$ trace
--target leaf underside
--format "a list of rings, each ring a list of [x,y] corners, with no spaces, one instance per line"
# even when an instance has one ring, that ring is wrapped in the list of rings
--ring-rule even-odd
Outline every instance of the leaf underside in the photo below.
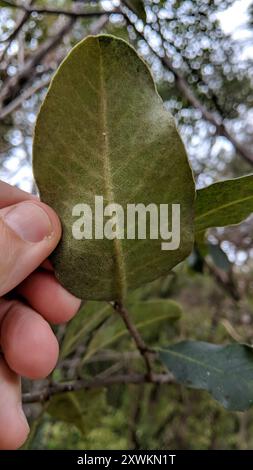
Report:
[[[162,361],[174,375],[177,381],[182,384],[187,385],[194,388],[206,390],[227,409],[241,411],[245,410],[252,406],[253,402],[253,349],[249,346],[242,344],[234,344],[223,346],[202,342],[184,341],[159,350],[159,356]]]
[[[35,177],[42,200],[52,206],[61,218],[63,229],[63,237],[52,257],[57,277],[68,290],[80,298],[103,300],[121,300],[129,290],[165,274],[187,256],[191,250],[193,241],[193,206],[195,191],[192,174],[183,145],[177,131],[172,117],[166,110],[157,92],[149,70],[133,49],[125,41],[106,35],[88,37],[76,46],[62,63],[52,82],[38,117],[35,132],[33,152],[33,164]],[[172,251],[161,251],[161,240],[127,240],[126,235],[124,240],[75,240],[72,236],[72,207],[79,203],[89,204],[94,212],[94,195],[104,196],[104,204],[119,203],[126,210],[126,204],[168,204],[177,203],[181,205],[181,241],[179,249]]]

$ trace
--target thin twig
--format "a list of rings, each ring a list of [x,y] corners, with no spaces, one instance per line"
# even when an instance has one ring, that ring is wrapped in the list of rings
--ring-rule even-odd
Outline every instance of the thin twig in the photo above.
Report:
[[[31,13],[26,11],[24,12],[20,12],[21,14],[20,20],[18,22],[15,29],[13,30],[5,40],[1,41],[0,42],[5,42],[7,43],[2,53],[1,57],[1,61],[3,61],[6,54],[10,46],[13,41],[17,36],[20,31],[29,18]],[[30,0],[29,5],[30,7],[34,1],[35,0]]]
[[[223,271],[216,266],[205,257],[204,259],[204,263],[208,270],[208,271],[212,277],[216,280],[217,284],[223,288],[230,296],[235,302],[239,301],[241,297],[239,292],[238,287],[235,283],[232,272],[227,272]]]
[[[109,17],[108,14],[105,14],[99,18],[90,25],[89,30],[89,34],[94,35],[95,35],[99,34],[104,27],[108,22],[109,21]]]
[[[147,370],[147,377],[152,381],[152,363],[151,356],[155,352],[148,347],[142,338],[134,323],[132,323],[129,313],[125,307],[119,302],[113,302],[112,305],[115,311],[119,313],[126,327],[135,343],[137,348],[142,356],[145,362]]]
[[[93,355],[85,361],[87,365],[90,364],[100,362],[110,362],[119,361],[125,363],[129,363],[129,361],[140,358],[139,351],[131,351],[119,352],[111,350],[106,350],[102,349],[104,350],[98,352],[98,353]],[[75,367],[76,362],[76,358],[74,357],[69,359],[65,359],[60,362],[57,367],[60,368]]]
[[[88,18],[101,16],[107,13],[107,14],[120,13],[119,9],[114,9],[107,12],[103,10],[101,11],[79,11],[79,9],[65,9],[50,7],[40,7],[15,3],[8,0],[5,0],[5,3],[9,5],[12,8],[16,8],[23,11],[27,14],[36,13],[40,14],[55,15],[63,15],[74,18]]]
[[[137,35],[141,37],[146,43],[155,56],[161,61],[162,65],[172,73],[174,77],[177,88],[192,106],[200,111],[204,119],[214,125],[216,131],[216,135],[221,135],[227,138],[233,145],[236,150],[248,163],[253,164],[253,155],[248,148],[234,137],[227,128],[224,123],[222,117],[211,112],[205,107],[191,89],[186,79],[174,66],[171,59],[166,55],[160,55],[154,47],[148,41],[144,33],[138,30],[135,23],[130,19],[123,9],[122,12],[128,24],[130,24],[134,29]]]
[[[23,403],[33,403],[40,402],[42,403],[48,401],[53,396],[58,394],[82,390],[93,389],[97,388],[108,387],[119,384],[127,385],[128,384],[136,384],[136,385],[145,383],[164,384],[168,384],[175,383],[174,377],[170,374],[152,374],[152,379],[145,374],[136,374],[132,373],[127,375],[123,374],[104,378],[95,378],[90,380],[84,379],[79,379],[75,381],[59,383],[54,383],[49,386],[37,391],[26,393],[23,394],[22,399]]]
[[[6,80],[2,88],[0,95],[0,101],[8,103],[18,95],[22,86],[24,86],[28,79],[30,80],[35,74],[37,65],[40,64],[47,55],[50,52],[59,45],[63,38],[71,29],[75,23],[75,19],[69,18],[64,24],[60,30],[50,38],[44,42],[34,55],[31,56],[26,62],[23,68],[15,76],[10,78]]]
[[[23,104],[23,102],[30,98],[33,94],[37,93],[40,90],[48,86],[51,80],[51,77],[46,80],[42,80],[33,86],[30,87],[25,90],[22,94],[18,96],[7,105],[1,110],[0,111],[0,120],[4,119],[10,114],[13,112]]]
[[[0,112],[0,119],[4,118],[11,112],[18,108],[24,100],[30,97],[34,93],[44,86],[42,81],[33,87],[29,88],[23,92],[23,94],[19,97],[20,88],[23,88],[26,77],[29,81],[33,76],[37,64],[41,63],[50,51],[57,47],[62,39],[71,29],[75,22],[73,18],[68,20],[55,36],[46,41],[42,45],[35,55],[28,59],[22,70],[15,76],[7,80],[4,84],[0,93],[0,102],[7,101],[7,103]],[[89,34],[95,35],[99,33],[107,23],[109,19],[109,15],[105,14],[93,22],[92,22],[89,28]],[[64,58],[61,55],[59,62]],[[45,86],[49,85],[46,81]]]

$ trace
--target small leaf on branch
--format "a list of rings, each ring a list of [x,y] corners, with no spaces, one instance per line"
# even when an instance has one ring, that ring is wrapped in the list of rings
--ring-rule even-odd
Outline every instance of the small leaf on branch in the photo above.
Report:
[[[228,410],[244,411],[253,405],[253,351],[252,347],[242,344],[234,344],[223,346],[204,342],[184,341],[159,350],[159,355],[161,360],[173,374],[178,382],[193,388],[206,390]]]

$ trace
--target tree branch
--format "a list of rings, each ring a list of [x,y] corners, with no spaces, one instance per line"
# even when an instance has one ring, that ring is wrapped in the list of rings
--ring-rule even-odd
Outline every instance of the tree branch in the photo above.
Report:
[[[25,12],[19,12],[21,13],[21,17],[16,26],[16,27],[9,35],[5,40],[1,41],[0,42],[7,42],[6,46],[3,51],[1,57],[1,61],[3,61],[6,54],[12,42],[16,37],[30,16],[30,12]],[[34,1],[35,0],[30,0],[29,5],[30,7]]]
[[[177,88],[192,106],[200,111],[204,119],[214,125],[216,130],[216,135],[221,135],[227,138],[233,145],[236,150],[248,163],[253,164],[253,155],[248,148],[247,148],[235,138],[225,126],[221,116],[217,116],[208,110],[201,102],[191,89],[187,81],[183,75],[174,67],[172,62],[170,58],[166,55],[162,56],[156,50],[148,41],[145,36],[144,32],[140,32],[136,27],[135,23],[127,16],[126,12],[122,10],[122,14],[123,14],[128,24],[132,26],[137,34],[139,36],[144,40],[150,49],[154,54],[161,62],[163,66],[167,69],[173,74]]]
[[[232,273],[233,272],[228,272],[223,271],[216,266],[212,263],[210,263],[206,256],[204,259],[204,264],[207,268],[210,274],[214,278],[218,285],[222,287],[230,296],[234,301],[238,302],[241,298],[240,291],[239,293],[238,287],[235,283]]]
[[[142,356],[145,362],[147,370],[147,376],[151,382],[153,375],[152,368],[152,364],[151,355],[155,354],[155,352],[149,348],[145,343],[136,327],[132,322],[129,313],[125,307],[119,302],[113,302],[112,305],[115,311],[119,313],[126,327],[135,343],[137,348]]]
[[[127,385],[128,384],[135,384],[152,383],[161,385],[166,384],[175,383],[174,377],[170,374],[152,374],[152,379],[143,374],[136,374],[132,373],[127,375],[123,374],[104,378],[95,378],[91,380],[81,379],[75,381],[60,383],[54,383],[40,390],[34,392],[24,393],[22,397],[22,400],[24,404],[40,402],[41,403],[48,401],[53,396],[62,393],[106,387],[108,387],[119,384]]]
[[[5,3],[9,5],[12,8],[16,8],[23,11],[29,15],[33,13],[52,15],[64,15],[73,18],[88,18],[101,16],[105,14],[120,13],[119,9],[115,9],[111,11],[107,12],[103,10],[101,11],[87,11],[85,12],[75,8],[66,10],[66,9],[57,8],[49,7],[40,7],[15,3],[8,0],[5,0]]]
[[[0,111],[0,120],[4,119],[22,105],[23,102],[28,99],[35,93],[49,85],[51,78],[50,79],[44,80],[39,81],[37,84],[26,89],[22,94],[18,96],[7,105],[1,110]]]
[[[51,80],[51,76],[48,80],[41,80],[35,85],[28,88],[23,91],[23,93],[12,100],[5,106],[0,111],[0,120],[4,119],[10,114],[18,108],[23,102],[29,98],[35,93],[41,89],[49,85]],[[98,34],[104,26],[105,26],[109,19],[108,15],[103,15],[97,20],[93,22],[90,26],[89,34]],[[4,92],[3,88],[0,94],[0,99]],[[59,62],[64,58],[61,56]],[[8,91],[5,92],[8,93]]]
[[[7,104],[16,97],[22,85],[35,74],[36,68],[50,51],[54,49],[60,43],[62,39],[71,29],[75,22],[75,18],[69,18],[65,23],[61,29],[53,36],[44,42],[34,55],[29,59],[27,61],[24,66],[17,74],[6,81],[3,86],[0,95],[0,101]]]

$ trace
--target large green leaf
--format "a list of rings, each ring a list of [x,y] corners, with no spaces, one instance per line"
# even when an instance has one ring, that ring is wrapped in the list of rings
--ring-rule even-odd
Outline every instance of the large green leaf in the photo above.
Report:
[[[131,304],[131,318],[139,331],[147,330],[152,333],[156,325],[161,326],[162,323],[166,324],[174,322],[180,318],[182,313],[180,305],[173,301],[163,299],[153,299],[146,301],[139,301]],[[94,335],[88,346],[87,351],[84,357],[84,362],[98,351],[107,348],[117,341],[123,339],[121,338],[129,334],[123,323],[121,318],[116,314],[107,319],[107,321]]]
[[[54,254],[53,261],[57,276],[66,288],[79,297],[87,299],[118,300],[123,298],[128,288],[134,288],[165,274],[187,256],[191,250],[193,239],[193,205],[195,194],[193,178],[184,148],[175,126],[174,120],[166,110],[157,92],[149,70],[132,47],[122,40],[111,36],[101,35],[86,38],[75,47],[61,65],[53,80],[38,117],[35,132],[33,153],[34,172],[42,200],[52,206],[60,216],[63,227],[63,237]],[[109,239],[75,240],[72,235],[72,225],[75,219],[72,215],[73,206],[80,203],[89,203],[94,215],[94,199],[96,195],[104,196],[104,204],[117,203],[123,207],[125,214],[127,204],[169,204],[176,203],[181,205],[181,240],[178,250],[161,251],[161,239],[149,240],[149,226],[147,240],[128,240],[125,226],[124,239]]]
[[[123,3],[130,9],[141,19],[145,22],[146,20],[146,14],[144,6],[144,1],[142,0],[124,0],[124,2]]]
[[[215,183],[203,189],[197,191],[195,218],[195,230],[197,235],[211,227],[221,227],[229,225],[237,224],[250,215],[253,211],[253,175],[247,176]]]
[[[191,387],[209,391],[217,401],[218,400],[226,409],[242,411],[248,409],[253,403],[253,349],[247,345],[239,344],[233,344],[225,346],[218,345],[202,342],[185,341],[169,346],[168,348],[159,350],[159,354],[162,361],[174,375],[178,382]]]
[[[50,400],[46,410],[53,418],[76,426],[84,435],[94,427],[98,426],[106,406],[104,390],[88,390],[84,391],[80,391],[63,393],[53,396]]]

